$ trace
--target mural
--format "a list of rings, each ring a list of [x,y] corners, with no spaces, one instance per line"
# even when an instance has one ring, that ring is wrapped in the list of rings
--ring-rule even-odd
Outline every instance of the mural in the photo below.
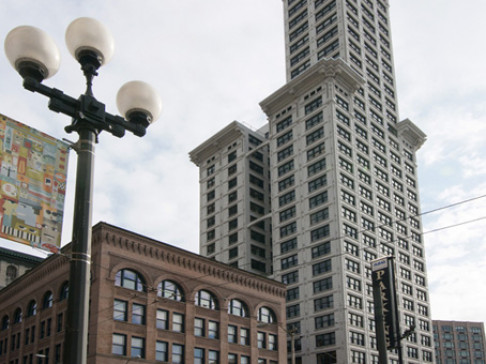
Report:
[[[0,114],[0,224],[1,228],[0,237],[54,252],[59,250],[61,242],[61,234],[69,150],[67,144],[32,128]]]

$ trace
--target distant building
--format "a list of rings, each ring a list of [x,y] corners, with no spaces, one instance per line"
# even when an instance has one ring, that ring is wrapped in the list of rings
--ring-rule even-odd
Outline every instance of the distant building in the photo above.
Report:
[[[7,249],[0,248],[0,290],[6,286],[22,275],[27,271],[39,264],[44,259],[41,258]]]
[[[114,364],[167,362],[172,363],[241,363],[248,364],[265,363],[270,364],[284,363],[287,359],[285,323],[285,286],[280,283],[206,258],[105,223],[98,223],[93,230],[88,363]],[[65,332],[67,299],[68,293],[69,245],[58,255],[52,255],[35,268],[0,291],[0,364],[9,363],[61,363]]]
[[[486,359],[485,332],[483,322],[444,321],[440,320],[433,320],[433,326],[435,346],[435,350],[436,364],[484,364]]]

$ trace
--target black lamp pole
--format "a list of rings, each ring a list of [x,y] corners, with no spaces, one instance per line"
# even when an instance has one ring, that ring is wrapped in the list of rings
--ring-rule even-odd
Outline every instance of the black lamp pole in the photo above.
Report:
[[[38,36],[44,40],[39,34],[44,32],[32,27],[17,27],[6,37],[6,52],[13,65],[24,79],[23,86],[28,90],[42,94],[50,99],[48,106],[50,110],[70,116],[73,122],[64,129],[69,133],[76,132],[80,138],[72,147],[78,154],[74,208],[74,216],[70,264],[69,290],[63,358],[63,364],[86,364],[87,360],[89,313],[92,211],[95,146],[99,133],[106,131],[117,137],[122,137],[127,130],[140,137],[145,135],[147,126],[152,122],[152,116],[157,117],[161,107],[159,98],[148,85],[133,87],[130,92],[126,91],[125,98],[129,100],[123,112],[128,120],[120,116],[110,114],[105,111],[105,105],[94,98],[92,90],[92,82],[104,60],[102,52],[85,47],[76,52],[75,57],[80,64],[86,79],[87,90],[77,100],[67,95],[60,90],[42,84],[43,80],[50,76],[48,67],[40,61],[23,56],[20,51],[15,52],[18,43],[24,42],[28,47],[32,47],[32,36]],[[23,32],[30,32],[26,42],[15,37]],[[95,19],[79,18],[93,25]],[[131,101],[137,98],[136,92],[142,92],[141,100]],[[23,53],[29,54],[30,50]]]

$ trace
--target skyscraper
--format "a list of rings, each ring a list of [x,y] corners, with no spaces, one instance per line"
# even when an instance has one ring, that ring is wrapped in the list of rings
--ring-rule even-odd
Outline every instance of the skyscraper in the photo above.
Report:
[[[285,0],[284,4],[287,83],[259,104],[269,118],[264,130],[239,132],[239,137],[225,139],[223,135],[226,128],[190,153],[192,159],[200,168],[201,198],[201,253],[246,269],[270,273],[274,278],[287,284],[287,328],[298,332],[296,350],[301,363],[378,363],[376,344],[370,261],[383,256],[395,256],[401,331],[414,327],[414,332],[402,342],[404,358],[407,363],[433,363],[432,334],[422,233],[415,153],[425,141],[425,134],[408,119],[400,121],[397,108],[387,0]],[[233,192],[240,198],[234,206],[228,201]],[[255,160],[255,153],[268,153],[268,159]],[[259,139],[259,145],[250,146],[250,138]],[[232,172],[237,180],[230,185],[228,179]],[[390,353],[390,362],[397,362],[397,354]],[[258,269],[253,260],[267,265]],[[239,234],[231,240],[229,230]],[[260,178],[252,165],[259,165]],[[259,187],[255,176],[264,182]],[[233,215],[229,210],[237,208],[237,214]],[[244,129],[237,122],[230,125]]]

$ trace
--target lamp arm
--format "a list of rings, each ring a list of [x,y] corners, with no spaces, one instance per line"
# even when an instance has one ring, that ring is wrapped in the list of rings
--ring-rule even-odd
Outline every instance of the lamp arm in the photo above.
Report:
[[[148,123],[138,122],[135,119],[133,123],[120,116],[111,114],[105,111],[105,105],[97,100],[94,96],[87,94],[83,94],[77,99],[63,93],[61,90],[47,86],[32,77],[25,77],[23,84],[24,88],[32,92],[36,92],[48,97],[49,101],[48,106],[50,110],[70,116],[73,120],[71,124],[65,127],[66,132],[78,131],[81,128],[90,128],[97,134],[104,130],[117,137],[123,137],[126,129],[135,135],[141,137],[145,135]]]

